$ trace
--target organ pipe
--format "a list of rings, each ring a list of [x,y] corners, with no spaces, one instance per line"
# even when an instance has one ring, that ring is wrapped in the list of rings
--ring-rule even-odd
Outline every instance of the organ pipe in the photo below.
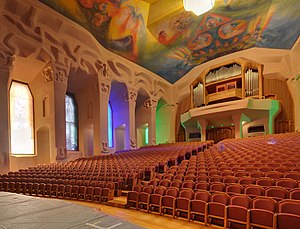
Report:
[[[252,96],[256,96],[259,95],[259,79],[258,72],[253,71],[252,69],[248,69],[246,73],[245,74],[245,84],[246,94],[245,92],[246,97]]]

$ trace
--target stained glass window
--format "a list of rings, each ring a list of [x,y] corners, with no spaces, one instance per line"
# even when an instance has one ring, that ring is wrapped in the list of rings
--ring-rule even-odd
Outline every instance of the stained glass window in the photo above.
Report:
[[[65,99],[66,119],[66,146],[67,150],[78,150],[78,132],[77,113],[77,105],[74,96],[67,94]]]
[[[113,147],[113,113],[112,108],[110,102],[108,104],[108,147],[111,147],[109,148]]]
[[[145,144],[148,145],[149,143],[148,137],[149,133],[149,130],[147,126],[145,129]]]
[[[27,84],[17,82],[13,82],[10,89],[10,124],[11,132],[10,130],[11,138],[11,153],[15,155],[34,155],[34,136],[33,113],[33,99],[31,93]]]

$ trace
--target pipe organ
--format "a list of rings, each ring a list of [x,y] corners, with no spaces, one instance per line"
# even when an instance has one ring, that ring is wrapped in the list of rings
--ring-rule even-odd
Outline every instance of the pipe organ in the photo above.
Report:
[[[194,107],[198,107],[202,106],[204,102],[203,95],[203,85],[202,83],[198,83],[198,84],[193,90],[193,100],[194,98],[193,103]]]
[[[258,96],[259,94],[259,76],[257,71],[252,69],[248,69],[245,74],[245,95],[246,97],[253,96]]]
[[[241,66],[238,65],[238,64],[234,64],[229,66],[224,66],[217,70],[210,71],[208,75],[205,78],[206,83],[209,83],[225,79],[230,78],[234,76],[241,75]]]
[[[237,59],[207,68],[194,80],[190,86],[191,96],[191,104],[192,108],[223,102],[248,98],[250,97],[255,98],[263,98],[263,65],[247,59],[245,58],[237,58]]]

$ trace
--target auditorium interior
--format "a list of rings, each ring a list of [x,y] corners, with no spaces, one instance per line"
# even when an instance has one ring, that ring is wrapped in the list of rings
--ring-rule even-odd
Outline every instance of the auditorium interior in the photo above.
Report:
[[[199,15],[185,9],[187,0],[0,0],[0,207],[0,228],[51,228],[46,215],[56,216],[65,209],[70,208],[70,221],[66,220],[54,228],[209,228],[213,227],[236,228],[300,229],[300,130],[300,2],[296,0],[209,0],[197,2],[213,3],[212,8]],[[35,206],[31,216],[25,214],[31,204]],[[45,211],[43,218],[39,211]]]

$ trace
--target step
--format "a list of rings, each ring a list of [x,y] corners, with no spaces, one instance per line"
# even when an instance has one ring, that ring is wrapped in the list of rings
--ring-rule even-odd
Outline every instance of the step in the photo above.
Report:
[[[114,197],[114,199],[107,202],[102,202],[102,204],[103,204],[114,207],[122,208],[126,208],[127,201],[127,197],[125,196],[120,196],[118,197]]]
[[[129,191],[125,190],[122,190],[121,192],[121,196],[126,196],[127,197]]]

